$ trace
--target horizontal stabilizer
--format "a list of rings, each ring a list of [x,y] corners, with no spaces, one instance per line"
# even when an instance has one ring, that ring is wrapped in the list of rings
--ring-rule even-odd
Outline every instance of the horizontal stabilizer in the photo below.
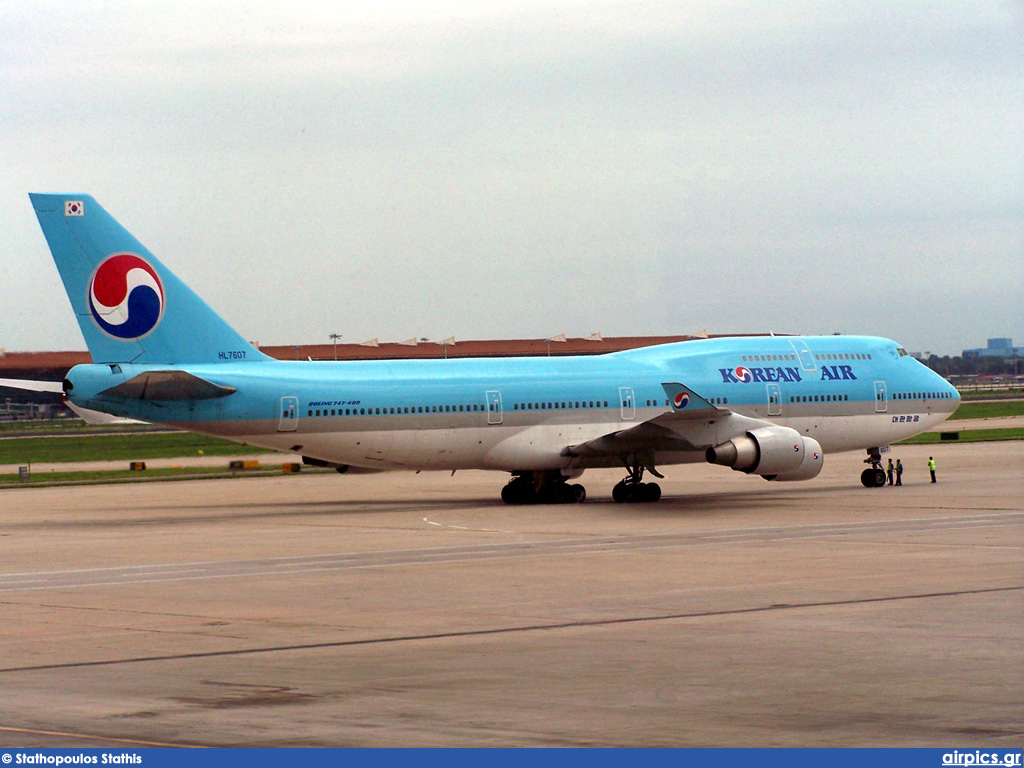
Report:
[[[62,395],[63,391],[63,387],[61,382],[15,379],[0,379],[0,387],[3,387],[28,391],[57,393]]]
[[[145,424],[146,422],[134,419],[116,416],[100,411],[89,409],[76,405],[68,399],[64,404],[79,417],[88,424]]]
[[[235,387],[219,385],[184,371],[174,370],[147,371],[101,393],[104,396],[138,400],[161,401],[204,400],[229,396],[237,391]]]

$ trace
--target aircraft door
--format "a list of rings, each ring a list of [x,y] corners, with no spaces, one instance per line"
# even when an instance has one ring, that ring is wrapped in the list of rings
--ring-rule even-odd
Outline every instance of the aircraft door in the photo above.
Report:
[[[881,413],[887,412],[887,400],[886,385],[884,381],[874,381],[875,397],[875,411]]]
[[[619,391],[621,407],[621,419],[625,421],[635,420],[635,397],[632,387],[620,387]]]
[[[782,416],[782,398],[780,386],[776,383],[767,383],[768,409],[768,416]]]
[[[813,356],[806,343],[802,338],[789,339],[790,344],[796,352],[801,364],[802,369],[809,372],[814,371],[816,367]]]
[[[502,423],[503,419],[502,404],[501,395],[499,391],[487,391],[485,396],[487,409],[487,423],[490,425],[497,425]]]
[[[280,407],[278,432],[296,431],[299,417],[298,407],[298,397],[286,396],[281,398]]]

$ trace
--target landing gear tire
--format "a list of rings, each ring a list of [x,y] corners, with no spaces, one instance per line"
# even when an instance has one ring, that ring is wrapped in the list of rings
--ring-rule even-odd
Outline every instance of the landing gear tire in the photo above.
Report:
[[[514,505],[520,505],[536,503],[538,500],[538,496],[531,480],[521,477],[517,477],[503,487],[501,493],[501,498],[504,503]]]
[[[556,504],[563,504],[575,500],[574,495],[569,487],[564,483],[559,483],[550,487],[549,495],[552,502]]]
[[[620,503],[651,503],[659,501],[661,497],[661,487],[656,483],[630,483],[622,481],[613,487],[612,495],[615,502]]]
[[[612,492],[613,500],[617,503],[624,503],[629,500],[630,492],[630,486],[627,486],[624,481],[621,481],[615,485]]]
[[[644,501],[651,502],[656,502],[660,500],[661,496],[661,486],[654,482],[646,484],[646,488],[644,494]]]
[[[551,504],[582,503],[586,497],[586,489],[580,484],[569,484],[561,480],[544,483],[537,489],[533,476],[529,474],[524,474],[515,477],[501,489],[501,498],[504,503],[514,505],[532,504],[536,503]]]
[[[572,500],[576,503],[583,503],[586,498],[586,488],[580,484],[574,484],[569,487],[572,493]]]
[[[885,471],[879,468],[869,468],[862,471],[861,478],[862,485],[869,488],[876,487],[883,487],[886,483],[886,475]]]

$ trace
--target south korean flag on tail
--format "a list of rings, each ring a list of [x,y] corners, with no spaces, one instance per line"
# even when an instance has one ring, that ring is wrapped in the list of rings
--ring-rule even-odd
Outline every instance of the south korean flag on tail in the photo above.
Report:
[[[84,207],[82,201],[72,201],[65,201],[65,216],[84,216]]]

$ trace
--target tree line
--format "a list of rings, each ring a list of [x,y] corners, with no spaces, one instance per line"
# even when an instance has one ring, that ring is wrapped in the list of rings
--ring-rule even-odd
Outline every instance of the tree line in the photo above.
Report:
[[[991,376],[1024,374],[1024,358],[1018,357],[1007,358],[997,357],[982,357],[944,356],[932,355],[923,361],[927,366],[937,373],[945,377],[956,376]]]

